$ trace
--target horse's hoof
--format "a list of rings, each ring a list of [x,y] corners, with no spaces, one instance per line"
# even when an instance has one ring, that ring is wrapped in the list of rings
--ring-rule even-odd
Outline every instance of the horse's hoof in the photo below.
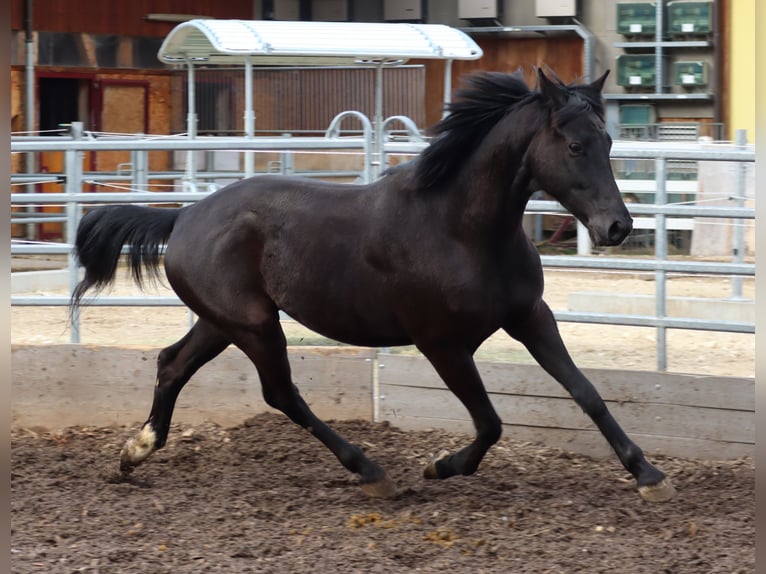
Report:
[[[449,451],[443,450],[437,456],[423,471],[423,475],[425,479],[438,479],[442,478],[437,469],[437,463],[445,459],[450,455]]]
[[[638,492],[643,499],[649,502],[663,502],[668,501],[673,498],[676,493],[676,490],[669,479],[666,478],[656,484],[652,485],[647,485],[638,487]]]
[[[120,454],[120,469],[124,472],[130,472],[151,454],[155,450],[156,440],[156,434],[150,425],[146,424],[137,435],[126,442]]]
[[[363,492],[367,495],[374,498],[393,498],[397,496],[398,492],[395,484],[386,473],[381,479],[373,482],[363,483],[360,485]]]

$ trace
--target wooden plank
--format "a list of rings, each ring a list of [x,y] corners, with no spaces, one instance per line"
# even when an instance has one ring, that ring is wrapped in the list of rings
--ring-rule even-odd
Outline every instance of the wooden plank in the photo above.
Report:
[[[54,428],[75,425],[133,425],[146,419],[151,406],[158,349],[53,345],[49,346],[17,346],[12,349],[12,425],[17,426],[39,426]],[[290,348],[289,352],[294,380],[306,401],[321,419],[372,419],[372,351],[365,349],[338,347],[319,349]],[[230,348],[198,372],[180,394],[174,416],[175,421],[192,423],[207,420],[226,425],[239,423],[256,413],[271,409],[263,401],[257,373],[251,362],[238,349]]]
[[[645,451],[677,456],[728,458],[753,455],[755,430],[754,380],[747,379],[588,369],[585,373],[597,387],[620,424]],[[504,422],[505,435],[514,439],[536,442],[594,456],[610,455],[610,449],[589,418],[582,413],[563,388],[538,366],[480,362],[478,366],[494,404]],[[381,366],[379,381],[381,418],[405,429],[435,427],[472,434],[473,426],[466,410],[446,388],[428,362],[423,357],[402,355],[378,355]]]
[[[503,424],[503,437],[513,441],[533,443],[548,447],[558,448],[596,458],[614,457],[614,453],[600,433],[595,429],[584,429],[578,430],[542,427],[531,427]],[[731,459],[754,455],[754,444],[738,443],[664,436],[647,435],[640,433],[631,433],[631,437],[648,456],[657,455],[714,459]],[[466,444],[474,435],[473,425],[465,420],[455,420],[423,416],[424,417],[394,417],[386,419],[393,425],[404,430],[416,431],[437,428],[448,430],[453,433],[466,434]]]
[[[755,417],[753,412],[659,404],[607,402],[607,406],[626,432],[685,438],[695,438],[728,442],[754,443],[755,429]],[[508,424],[537,427],[548,427],[577,430],[596,428],[590,419],[585,415],[571,398],[557,398],[533,396],[490,394],[491,399],[501,418]],[[432,413],[445,418],[457,420],[470,420],[467,411],[448,390],[420,387],[396,388],[381,384],[380,414],[386,421],[391,417],[414,417]]]
[[[652,372],[603,369],[583,369],[584,373],[596,387],[605,400],[617,402],[638,402],[680,405],[748,411],[754,410],[755,394],[755,380],[746,378],[688,375]],[[569,397],[568,393],[539,366],[494,362],[478,361],[477,365],[488,392],[499,394],[524,395],[548,397]],[[418,386],[445,389],[444,384],[426,359],[421,356],[386,354],[380,354],[380,383],[395,386]]]

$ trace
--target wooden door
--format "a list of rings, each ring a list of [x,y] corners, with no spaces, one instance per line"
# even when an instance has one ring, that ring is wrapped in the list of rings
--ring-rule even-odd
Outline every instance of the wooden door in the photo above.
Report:
[[[108,134],[129,134],[146,133],[148,129],[148,82],[129,80],[99,80],[94,83],[94,110],[96,131]],[[96,153],[92,166],[95,171],[116,171],[121,168],[128,169],[131,161],[131,155],[129,151],[101,151]]]

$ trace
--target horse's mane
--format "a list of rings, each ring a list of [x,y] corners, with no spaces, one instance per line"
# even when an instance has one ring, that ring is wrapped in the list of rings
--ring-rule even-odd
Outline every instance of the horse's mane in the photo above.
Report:
[[[517,107],[536,99],[543,99],[540,91],[530,89],[524,81],[521,69],[511,74],[496,72],[477,72],[462,78],[462,87],[455,91],[455,99],[446,106],[449,114],[429,129],[426,133],[433,136],[431,144],[425,149],[414,163],[413,182],[415,187],[423,190],[435,187],[451,177],[456,169],[476,148],[492,127]],[[560,126],[584,111],[593,111],[603,119],[604,111],[600,94],[594,94],[589,85],[567,85],[554,77],[558,86],[569,94],[567,103],[556,110],[553,121]]]

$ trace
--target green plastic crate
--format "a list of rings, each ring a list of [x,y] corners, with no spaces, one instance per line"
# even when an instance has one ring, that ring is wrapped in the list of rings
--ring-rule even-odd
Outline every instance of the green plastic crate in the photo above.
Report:
[[[668,33],[674,36],[697,35],[707,35],[713,32],[713,1],[690,2],[684,2],[674,1],[667,4]]]
[[[641,87],[652,87],[656,86],[656,79],[655,56],[651,54],[642,55],[624,54],[617,57],[617,83],[619,86],[636,88]]]
[[[635,3],[618,3],[616,12],[617,16],[617,32],[627,37],[638,36],[654,36],[656,29],[656,4],[652,2],[639,2]]]
[[[701,61],[678,61],[673,63],[673,72],[674,84],[687,87],[702,86],[708,85],[708,63]]]
[[[625,126],[636,125],[646,126],[655,122],[655,115],[654,106],[647,104],[624,104],[619,107],[619,112],[620,124]]]

